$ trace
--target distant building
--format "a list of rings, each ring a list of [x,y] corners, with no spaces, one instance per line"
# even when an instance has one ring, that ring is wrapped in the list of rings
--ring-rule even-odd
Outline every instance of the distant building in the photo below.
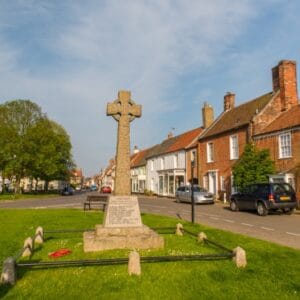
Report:
[[[73,169],[71,172],[70,180],[70,184],[76,187],[80,187],[81,188],[83,187],[84,179],[84,178],[83,174],[82,169]]]
[[[146,156],[149,149],[145,149],[143,150],[137,151],[137,148],[135,148],[135,152],[131,157],[131,189],[132,193],[143,193],[145,192],[146,184]]]

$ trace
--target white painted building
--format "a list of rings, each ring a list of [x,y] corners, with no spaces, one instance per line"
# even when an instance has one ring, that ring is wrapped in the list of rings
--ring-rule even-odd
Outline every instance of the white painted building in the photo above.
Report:
[[[174,196],[176,191],[177,187],[186,183],[185,169],[185,150],[177,152],[161,155],[148,159],[146,168],[147,172],[147,188],[156,194],[166,196]]]
[[[131,192],[134,193],[144,193],[146,188],[146,157],[148,150],[149,149],[142,150],[140,151],[135,145],[134,153],[131,157]]]
[[[178,136],[172,137],[169,136],[167,140],[163,141],[162,143],[151,148],[146,158],[147,162],[146,167],[147,189],[158,195],[167,196],[174,196],[177,188],[181,185],[187,184],[187,178],[186,157],[187,147],[198,138],[202,130],[201,128],[198,128],[184,133]]]

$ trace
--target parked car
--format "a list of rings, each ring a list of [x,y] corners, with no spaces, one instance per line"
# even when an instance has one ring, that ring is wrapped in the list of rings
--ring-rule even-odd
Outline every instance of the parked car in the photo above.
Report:
[[[74,189],[71,187],[70,186],[63,188],[63,190],[61,191],[61,195],[65,196],[69,195],[73,195],[74,193]]]
[[[91,185],[90,187],[90,191],[97,191],[97,186],[95,185]]]
[[[281,209],[285,214],[291,214],[296,206],[296,197],[295,192],[291,185],[284,183],[259,183],[257,184],[252,184],[247,186],[240,192],[236,193],[231,196],[230,203],[230,207],[232,211],[243,210],[256,210],[258,215],[263,216],[267,215],[269,211]]]
[[[105,186],[101,187],[101,193],[111,193],[112,191],[110,186]]]
[[[205,203],[209,204],[213,204],[214,202],[214,194],[210,193],[205,189],[198,186],[199,185],[194,185],[193,189],[194,197],[195,204]],[[176,202],[191,202],[192,192],[191,186],[182,186],[177,189],[175,196],[176,198]]]

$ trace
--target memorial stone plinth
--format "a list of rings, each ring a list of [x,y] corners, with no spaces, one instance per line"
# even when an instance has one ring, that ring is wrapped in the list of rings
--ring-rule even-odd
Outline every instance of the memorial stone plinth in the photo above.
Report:
[[[108,203],[105,213],[103,225],[96,225],[94,232],[84,232],[84,252],[90,252],[113,249],[139,249],[162,248],[164,247],[164,239],[148,227],[142,224],[137,196],[109,196]]]
[[[164,248],[164,239],[148,227],[142,224],[137,196],[131,196],[130,189],[130,123],[136,117],[141,117],[141,106],[135,104],[129,91],[119,91],[118,95],[118,99],[107,105],[107,115],[112,116],[118,123],[118,133],[116,157],[116,162],[115,189],[114,194],[108,198],[108,202],[106,206],[103,225],[96,225],[95,231],[84,233],[83,241],[84,251],[88,252],[112,249],[123,249],[121,248],[135,249]]]

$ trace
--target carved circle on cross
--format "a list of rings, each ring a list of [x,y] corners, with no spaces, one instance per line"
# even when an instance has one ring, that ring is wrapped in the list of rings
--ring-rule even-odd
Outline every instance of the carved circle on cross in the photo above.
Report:
[[[121,113],[116,113],[118,114],[113,114],[112,117],[117,121],[119,121],[121,116]],[[112,102],[116,104],[120,107],[121,107],[121,103],[122,102],[118,99],[116,99],[116,100]],[[132,122],[135,118],[136,117],[131,114],[129,114],[129,122]],[[130,99],[128,102],[128,104],[132,106],[136,104],[135,103],[134,101]],[[119,111],[121,111],[121,108],[120,109]]]

